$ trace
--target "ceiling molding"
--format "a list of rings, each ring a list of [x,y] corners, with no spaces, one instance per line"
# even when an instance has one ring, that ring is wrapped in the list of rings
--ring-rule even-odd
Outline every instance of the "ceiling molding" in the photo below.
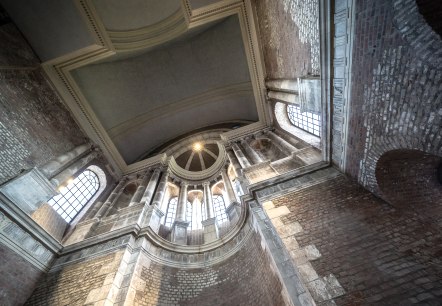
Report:
[[[113,49],[111,41],[109,36],[105,28],[103,23],[99,17],[97,12],[94,6],[91,1],[85,0],[75,0],[74,2],[77,7],[81,13],[81,14],[85,21],[97,44],[104,47],[108,49]]]
[[[62,99],[88,137],[100,147],[106,157],[115,169],[117,174],[130,173],[147,168],[163,158],[156,156],[128,165],[124,160],[106,131],[91,108],[89,104],[78,87],[71,74],[72,70],[109,57],[116,54],[116,50],[110,38],[91,1],[83,0],[76,0],[77,6],[85,19],[89,29],[95,40],[95,44],[85,48],[44,63],[43,68],[58,91]],[[184,16],[187,23],[187,27],[191,28],[232,15],[237,15],[240,22],[243,41],[248,64],[259,121],[254,123],[228,132],[223,135],[223,139],[229,141],[260,130],[271,124],[271,113],[266,104],[263,63],[250,0],[232,0],[220,1],[214,4],[196,10],[192,10],[187,0],[182,0],[182,6],[185,12]],[[165,32],[163,40],[170,36],[170,32]]]
[[[114,47],[117,52],[137,51],[143,49],[151,48],[152,47],[174,39],[188,30],[188,24],[181,9],[175,12],[175,13],[159,22],[136,30],[120,31],[107,31]]]
[[[172,113],[187,110],[206,103],[215,102],[224,99],[241,96],[249,96],[251,89],[251,82],[244,82],[246,83],[235,84],[211,90],[204,93],[187,98],[177,102],[161,103],[166,106],[156,108],[129,120],[126,121],[112,128],[107,131],[110,137],[114,140],[123,137],[132,130],[139,129],[146,124],[150,120],[168,116]]]
[[[173,156],[170,158],[169,165],[169,169],[175,176],[179,178],[187,181],[190,183],[200,183],[204,181],[211,180],[218,176],[221,169],[225,164],[227,159],[227,155],[223,144],[219,142],[217,143],[219,152],[215,162],[208,168],[203,167],[203,171],[190,171],[179,166],[176,162]],[[200,162],[203,163],[202,159],[199,155],[200,159]]]

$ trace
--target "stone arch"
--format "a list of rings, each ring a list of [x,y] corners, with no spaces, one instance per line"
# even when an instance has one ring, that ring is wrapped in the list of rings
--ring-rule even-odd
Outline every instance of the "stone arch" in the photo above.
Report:
[[[393,1],[394,17],[394,25],[402,35],[402,37],[415,52],[415,54],[420,60],[433,67],[440,67],[442,64],[442,37],[434,31],[439,29],[440,16],[434,16],[435,20],[428,17],[435,12],[431,10],[431,5],[441,1],[435,0],[423,0],[419,1],[413,0],[402,0],[400,1]],[[437,28],[433,28],[431,27],[438,24]],[[424,15],[421,14],[422,11]]]
[[[116,200],[112,210],[109,214],[110,215],[117,213],[119,209],[121,209],[127,207],[130,203],[130,201],[132,197],[135,193],[139,185],[139,181],[135,180],[131,181],[130,181],[123,187],[122,191]]]
[[[375,174],[380,194],[384,199],[392,205],[398,208],[409,208],[416,209],[419,213],[426,212],[434,214],[434,209],[438,209],[437,215],[440,215],[442,211],[442,185],[438,180],[438,170],[441,166],[442,162],[442,157],[424,152],[419,150],[401,149],[387,151],[379,159],[376,164]]]
[[[263,156],[265,160],[269,160],[273,161],[281,159],[285,157],[285,154],[276,146],[273,143],[270,139],[264,136],[260,136],[253,140],[249,145]]]
[[[419,12],[434,31],[440,36],[442,36],[442,2],[439,0],[416,0]]]

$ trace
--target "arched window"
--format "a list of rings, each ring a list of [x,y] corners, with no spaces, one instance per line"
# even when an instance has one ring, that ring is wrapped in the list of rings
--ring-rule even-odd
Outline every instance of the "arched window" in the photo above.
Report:
[[[70,222],[96,194],[100,187],[99,179],[96,173],[90,170],[86,169],[65,187],[61,189],[59,194],[50,199],[48,202],[54,209],[59,214],[68,222]]]
[[[177,206],[178,198],[176,197],[174,197],[169,200],[166,216],[165,222],[165,226],[172,227],[172,225],[175,219]]]
[[[186,218],[189,223],[188,228],[191,228],[192,226],[192,206],[191,202],[188,201],[186,207]]]
[[[227,218],[225,203],[222,195],[214,195],[213,198],[213,204],[216,218],[217,218],[218,223],[220,223],[220,224],[225,222],[228,221],[228,216]]]
[[[310,112],[301,112],[300,106],[294,105],[287,105],[287,114],[291,124],[295,126],[316,136],[320,136],[321,124],[321,120],[320,115],[314,114]]]
[[[193,230],[197,230],[202,228],[202,226],[201,221],[204,220],[204,207],[202,202],[197,198],[193,200],[192,207],[191,227],[189,227]]]

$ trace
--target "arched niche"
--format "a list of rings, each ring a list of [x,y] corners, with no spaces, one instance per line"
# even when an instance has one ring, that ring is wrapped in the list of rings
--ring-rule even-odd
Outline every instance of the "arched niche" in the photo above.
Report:
[[[423,16],[425,20],[435,33],[436,32],[440,36],[442,36],[442,2],[439,0],[416,0],[417,5],[419,13]]]
[[[138,180],[134,180],[127,183],[122,190],[115,202],[112,209],[108,215],[112,215],[118,212],[118,210],[126,207],[129,206],[130,202],[138,187],[140,182]]]
[[[380,158],[377,163],[375,172],[376,178],[381,194],[385,200],[394,206],[400,208],[412,208],[419,212],[428,212],[431,214],[436,213],[440,215],[442,211],[442,186],[438,179],[438,170],[441,166],[442,161],[442,157],[415,150],[399,149],[386,152]]]
[[[285,155],[278,147],[273,144],[271,140],[265,137],[258,137],[257,139],[253,140],[250,144],[251,147],[258,152],[259,152],[261,156],[263,156],[265,160],[269,160],[273,161],[281,159],[286,157],[286,153]]]

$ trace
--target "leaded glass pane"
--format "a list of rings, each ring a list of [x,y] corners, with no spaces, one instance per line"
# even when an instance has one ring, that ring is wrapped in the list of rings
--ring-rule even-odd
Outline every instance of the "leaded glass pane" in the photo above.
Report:
[[[92,170],[84,170],[81,174],[76,177],[73,181],[60,191],[60,193],[49,200],[48,202],[54,209],[59,214],[69,223],[96,193],[100,186],[98,177]],[[90,192],[81,192],[86,189],[90,190]]]
[[[296,105],[287,105],[287,111],[288,117],[291,123],[295,126],[301,129],[317,136],[320,136],[321,124],[321,119],[320,115],[315,114],[308,112],[301,112],[300,107]]]

